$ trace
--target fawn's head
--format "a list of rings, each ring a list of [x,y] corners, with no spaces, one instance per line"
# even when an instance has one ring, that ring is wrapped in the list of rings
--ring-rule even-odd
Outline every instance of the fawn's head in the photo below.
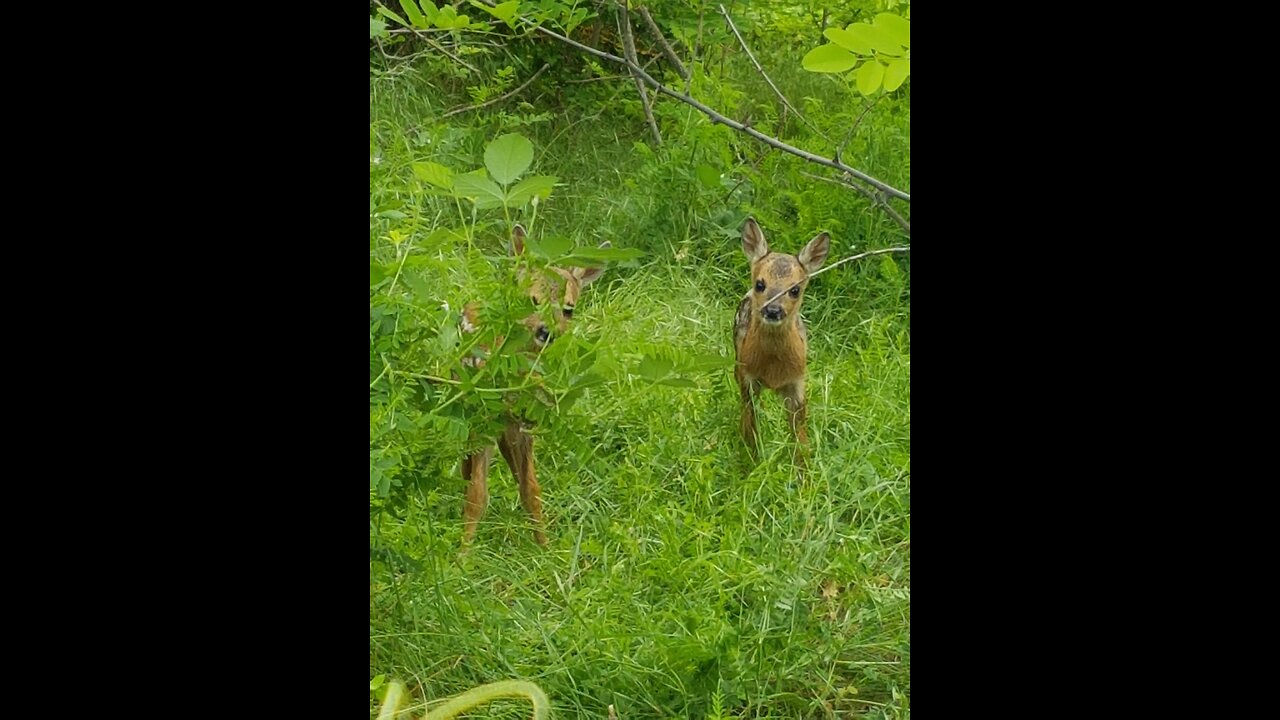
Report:
[[[813,238],[796,256],[770,251],[762,231],[754,218],[748,217],[742,232],[743,249],[751,264],[753,291],[751,295],[752,318],[757,317],[766,325],[778,326],[798,314],[809,277],[825,262],[829,249],[829,236],[825,231]]]
[[[540,349],[553,341],[556,334],[566,332],[572,317],[582,289],[600,277],[604,271],[603,267],[588,268],[574,267],[566,268],[550,267],[546,273],[536,271],[529,286],[529,296],[536,306],[550,305],[554,319],[554,327],[548,327],[540,314],[536,312],[526,317],[522,322],[533,334],[533,349]],[[511,251],[512,256],[524,255],[526,231],[518,224],[513,228]],[[608,240],[599,246],[606,249],[612,245]]]

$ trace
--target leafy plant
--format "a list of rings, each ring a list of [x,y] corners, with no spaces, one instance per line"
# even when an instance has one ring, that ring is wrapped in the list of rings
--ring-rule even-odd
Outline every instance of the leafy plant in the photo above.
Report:
[[[872,22],[854,22],[844,28],[829,27],[823,33],[831,41],[808,52],[802,60],[802,66],[811,73],[849,73],[844,77],[854,84],[862,95],[870,96],[882,89],[886,92],[893,92],[903,85],[910,76],[910,21],[899,15],[885,12],[877,14]]]

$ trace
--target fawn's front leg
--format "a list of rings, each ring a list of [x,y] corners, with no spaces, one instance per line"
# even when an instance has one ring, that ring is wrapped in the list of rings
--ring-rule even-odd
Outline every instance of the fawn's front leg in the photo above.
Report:
[[[759,390],[759,381],[748,378],[742,368],[738,367],[734,373],[740,388],[742,408],[740,430],[743,440],[747,447],[752,461],[758,460],[759,446],[755,409],[755,398]]]
[[[493,455],[493,447],[488,447],[462,460],[462,474],[467,483],[464,505],[464,523],[463,546],[469,545],[475,535],[478,524],[485,512],[488,500],[487,476]]]
[[[533,519],[535,541],[540,545],[546,545],[547,540],[544,534],[539,486],[535,472],[532,435],[519,423],[509,422],[499,442],[499,447],[505,460],[518,481],[521,500],[523,506]]]
[[[793,456],[793,460],[802,473],[806,469],[808,444],[807,423],[807,404],[803,379],[779,389],[779,393],[783,398],[788,414],[789,422],[796,444]]]

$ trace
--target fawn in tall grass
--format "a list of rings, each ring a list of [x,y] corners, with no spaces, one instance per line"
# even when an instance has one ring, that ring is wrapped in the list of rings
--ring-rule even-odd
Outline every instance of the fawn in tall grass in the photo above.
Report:
[[[532,334],[524,352],[535,355],[554,340],[557,333],[562,334],[567,331],[582,289],[603,275],[604,267],[586,268],[575,267],[567,268],[550,267],[548,273],[534,272],[531,279],[528,269],[522,268],[519,275],[522,284],[528,281],[529,298],[538,306],[550,304],[555,327],[550,329],[536,311],[520,321]],[[497,438],[497,446],[517,481],[522,504],[533,520],[535,541],[541,546],[547,542],[543,529],[540,487],[536,478],[533,439],[529,431],[530,425],[525,419],[507,414],[501,436]],[[487,477],[493,457],[493,448],[492,444],[462,459],[460,469],[463,479],[467,484],[463,511],[464,521],[463,545],[470,545],[488,503]],[[461,323],[462,333],[475,333],[478,328],[478,308],[473,302],[464,307]],[[512,231],[511,256],[524,255],[526,232],[518,223]],[[467,356],[462,363],[477,369],[485,364],[482,358]],[[608,248],[612,244],[606,241],[599,247]],[[496,340],[501,345],[503,337]]]
[[[830,239],[826,232],[817,235],[796,256],[770,251],[762,230],[754,218],[749,216],[742,231],[743,250],[750,262],[752,286],[739,305],[734,322],[735,376],[741,392],[741,433],[753,460],[758,460],[759,446],[754,402],[762,386],[775,391],[783,398],[796,444],[793,458],[802,473],[805,467],[808,442],[805,385],[807,354],[807,332],[800,310],[809,277],[820,268],[829,253]]]

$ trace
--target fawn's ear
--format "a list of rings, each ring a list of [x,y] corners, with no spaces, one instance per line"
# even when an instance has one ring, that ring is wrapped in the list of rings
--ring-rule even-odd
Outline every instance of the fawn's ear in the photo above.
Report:
[[[598,267],[576,268],[573,272],[574,276],[578,279],[579,287],[585,287],[603,275],[605,268],[603,265]],[[611,247],[611,241],[605,241],[598,247],[606,249]]]
[[[511,254],[514,256],[524,254],[525,250],[525,243],[526,231],[520,224],[516,224],[513,228],[512,233],[512,237]]]
[[[810,275],[821,267],[828,255],[830,244],[829,233],[823,232],[811,240],[802,250],[798,256],[798,260],[805,268]]]
[[[750,262],[755,262],[769,253],[767,242],[761,229],[753,217],[748,217],[742,231],[742,237],[743,249]]]

